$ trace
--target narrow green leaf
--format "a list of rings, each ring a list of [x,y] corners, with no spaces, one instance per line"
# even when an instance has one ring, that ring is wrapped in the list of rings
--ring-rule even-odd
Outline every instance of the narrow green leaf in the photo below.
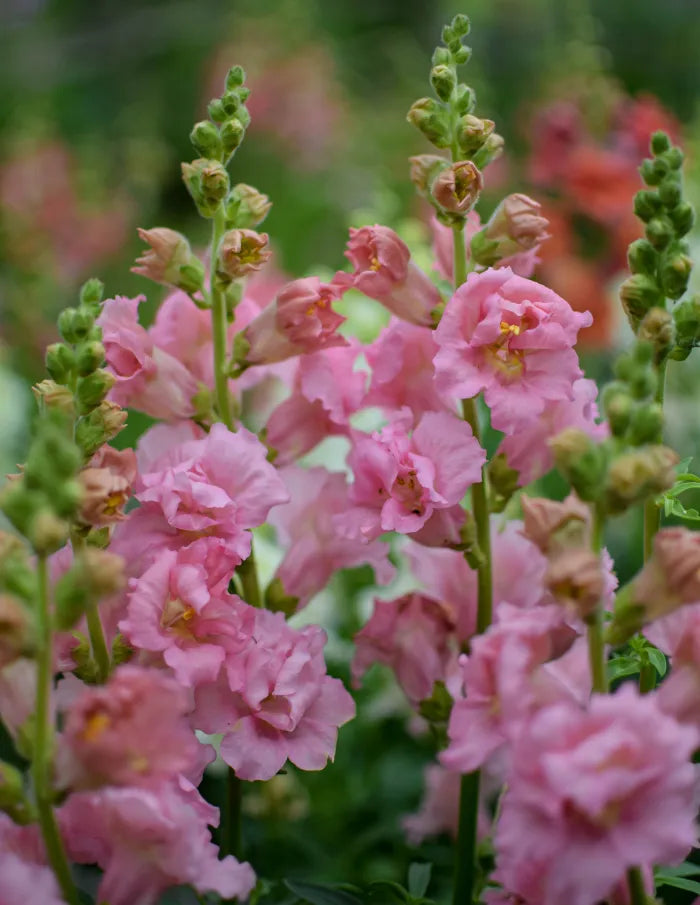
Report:
[[[670,867],[664,866],[658,868],[655,875],[667,877],[700,877],[700,865],[689,861],[685,861],[678,865]]]
[[[411,895],[416,898],[422,898],[426,893],[430,880],[432,868],[432,863],[413,862],[409,865],[408,872],[408,889]]]
[[[361,900],[350,893],[333,886],[302,881],[285,879],[284,883],[288,889],[301,899],[315,905],[361,905]]]
[[[657,886],[669,886],[689,891],[697,895],[700,894],[700,882],[680,877],[664,875],[657,875],[656,880]]]

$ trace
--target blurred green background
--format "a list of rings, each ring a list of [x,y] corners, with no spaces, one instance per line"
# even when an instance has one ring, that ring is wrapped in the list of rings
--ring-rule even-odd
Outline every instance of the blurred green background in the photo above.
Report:
[[[266,223],[281,268],[293,278],[318,268],[341,268],[348,225],[379,220],[414,238],[427,259],[427,231],[408,176],[407,157],[430,148],[404,118],[412,101],[428,92],[429,59],[443,24],[459,11],[471,16],[473,59],[465,73],[479,96],[478,113],[495,120],[506,140],[507,154],[488,171],[483,214],[507,191],[524,190],[551,203],[559,229],[541,279],[565,280],[599,316],[600,331],[589,342],[584,361],[591,376],[605,377],[614,348],[626,337],[613,297],[629,233],[574,205],[558,185],[532,185],[532,164],[544,112],[560,101],[579,110],[586,124],[586,142],[604,150],[612,146],[619,113],[643,95],[684,139],[690,196],[700,199],[700,7],[697,0],[423,0],[163,0],[154,3],[131,0],[2,0],[0,14],[0,468],[8,469],[22,456],[31,401],[29,385],[42,376],[43,347],[55,338],[55,313],[74,300],[81,281],[94,274],[105,280],[107,295],[148,293],[152,312],[160,291],[128,271],[140,249],[135,227],[165,225],[187,232],[196,248],[205,247],[209,225],[198,219],[180,180],[179,163],[193,156],[187,136],[194,121],[205,116],[207,101],[221,91],[226,68],[238,62],[248,70],[253,120],[246,141],[234,160],[232,176],[269,194],[275,204]],[[399,821],[419,804],[422,768],[431,760],[431,740],[407,732],[407,711],[389,676],[376,669],[357,701],[366,716],[342,730],[337,763],[320,775],[292,773],[248,795],[247,853],[262,875],[364,883],[380,878],[404,882],[409,862],[416,857],[436,862],[433,894],[446,889],[450,874],[450,851],[445,837],[414,851],[406,844]],[[339,577],[332,592],[336,605],[332,669],[342,675],[347,671],[349,640],[357,625],[368,576],[356,573]],[[687,392],[692,363],[684,363],[683,379],[670,373],[669,430],[685,456],[695,452],[700,435],[697,393]],[[620,560],[623,573],[635,564]]]

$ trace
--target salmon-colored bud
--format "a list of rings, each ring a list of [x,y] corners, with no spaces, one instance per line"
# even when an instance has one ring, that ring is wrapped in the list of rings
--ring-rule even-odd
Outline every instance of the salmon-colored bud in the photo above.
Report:
[[[83,493],[79,514],[80,521],[87,525],[101,527],[124,519],[123,508],[129,497],[131,485],[136,476],[136,459],[132,450],[119,451],[105,445],[95,454],[88,467],[80,471],[79,478]]]
[[[465,216],[473,207],[478,199],[483,183],[481,174],[477,167],[469,160],[464,160],[453,164],[438,174],[432,186],[431,194],[434,200],[442,210],[452,214],[458,214]]]
[[[524,495],[520,498],[523,512],[524,535],[535,544],[545,554],[564,549],[586,548],[590,546],[591,515],[588,507],[574,494],[570,494],[564,501],[558,502],[543,498],[535,498]]]
[[[61,385],[50,379],[45,379],[32,387],[32,391],[38,402],[42,403],[48,408],[54,408],[59,410],[72,417],[75,415],[75,408],[73,394],[69,388]]]
[[[248,229],[236,229],[226,232],[219,247],[217,270],[218,275],[229,280],[237,279],[248,275],[260,269],[271,256],[267,234]]]
[[[203,266],[193,254],[188,241],[182,234],[166,227],[158,227],[148,230],[138,228],[139,237],[151,247],[136,261],[136,266],[132,268],[132,272],[139,274],[159,283],[176,286],[190,292],[194,292],[201,288],[204,276]]]
[[[17,597],[8,593],[0,593],[0,668],[4,667],[13,662],[21,656],[31,654],[32,638],[32,623],[27,609]]]
[[[566,549],[551,559],[545,577],[545,584],[558,603],[585,620],[595,611],[605,588],[604,576],[600,556],[587,549]]]
[[[449,167],[449,162],[443,157],[436,155],[426,155],[414,156],[408,159],[411,165],[410,174],[410,179],[420,194],[425,195],[429,193],[432,184],[438,174],[443,170]]]

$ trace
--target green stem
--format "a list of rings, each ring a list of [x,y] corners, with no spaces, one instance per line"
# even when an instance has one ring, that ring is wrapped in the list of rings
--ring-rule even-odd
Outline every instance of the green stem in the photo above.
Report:
[[[647,561],[652,556],[654,538],[661,525],[661,512],[655,498],[653,497],[646,500],[644,504],[644,560]],[[667,361],[663,360],[657,367],[657,381],[656,402],[663,406],[665,391],[665,381]],[[663,441],[663,437],[659,437],[659,442]]]
[[[453,897],[453,905],[472,905],[477,872],[475,852],[476,854],[480,772],[476,771],[461,776],[457,845]]]
[[[657,672],[653,664],[647,661],[641,667],[639,681],[639,687],[640,693],[645,694],[651,691],[656,687],[657,679]]]
[[[242,801],[243,785],[241,781],[236,775],[233,769],[229,767],[227,771],[225,805],[223,812],[220,845],[220,853],[222,857],[230,854],[240,859],[242,854],[242,835],[241,831],[242,811]]]
[[[630,894],[630,905],[646,905],[647,901],[647,897],[643,877],[639,867],[633,867],[627,870],[627,878]]]
[[[216,285],[215,273],[218,250],[225,228],[225,212],[221,205],[213,218],[210,270],[210,293],[211,301],[215,391],[217,409],[221,420],[230,430],[234,427],[228,388],[227,363],[227,341],[228,321],[224,294]]]
[[[467,273],[466,256],[464,242],[464,222],[453,226],[452,230],[453,234],[453,273],[455,289],[462,285],[466,281]]]
[[[492,622],[492,570],[489,513],[486,489],[486,471],[483,467],[481,483],[472,485],[471,491],[478,546],[484,560],[477,570],[478,603],[477,618],[477,633],[483,633]],[[462,400],[463,417],[471,427],[475,438],[481,445],[481,438],[476,401],[475,399]]]
[[[37,562],[38,592],[37,620],[38,638],[36,703],[35,708],[35,728],[32,765],[31,769],[40,827],[49,863],[56,877],[64,899],[71,905],[78,905],[78,897],[53,810],[50,778],[53,735],[50,701],[53,676],[52,667],[52,622],[48,597],[48,573],[46,557],[39,554]]]
[[[600,601],[587,624],[588,651],[592,680],[592,691],[605,694],[608,690],[604,638],[604,611]],[[596,506],[593,515],[593,533],[592,544],[594,552],[599,554],[602,548],[603,534],[603,518]]]
[[[111,670],[110,653],[106,643],[104,632],[96,603],[92,602],[86,607],[86,618],[92,653],[97,669],[96,675],[98,683],[102,684],[107,681]],[[80,557],[85,542],[83,537],[76,530],[70,534],[74,557]]]
[[[238,566],[236,571],[241,581],[243,593],[243,599],[251,606],[258,608],[262,608],[262,598],[260,590],[254,553],[253,544],[253,540],[251,537],[251,551],[249,557]]]

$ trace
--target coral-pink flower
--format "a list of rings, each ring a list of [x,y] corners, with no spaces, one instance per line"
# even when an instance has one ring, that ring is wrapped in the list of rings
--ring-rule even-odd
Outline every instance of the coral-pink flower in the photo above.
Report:
[[[393,530],[407,534],[417,532],[428,523],[433,513],[456,506],[470,485],[481,480],[481,467],[485,459],[485,452],[474,437],[470,425],[455,416],[441,412],[429,412],[423,415],[417,427],[409,434],[413,418],[409,410],[405,409],[386,428],[371,435],[356,433],[348,461],[354,473],[354,482],[351,486],[350,497],[356,508],[340,519],[350,535],[356,533],[371,539],[386,531]]]
[[[0,813],[0,905],[64,905],[54,873],[48,865],[40,838],[38,826],[18,826],[5,813]]]
[[[598,409],[595,401],[598,391],[595,382],[584,377],[575,381],[572,387],[573,398],[559,400],[549,403],[538,417],[507,432],[497,451],[505,455],[509,466],[519,472],[518,483],[525,486],[550,470],[555,462],[548,440],[569,426],[585,431],[593,440],[600,441],[608,435],[607,423],[598,423]]]
[[[441,296],[427,275],[412,261],[409,249],[394,231],[387,227],[376,225],[350,230],[350,239],[347,246],[346,255],[354,269],[348,279],[354,287],[369,297],[377,300],[397,316],[412,323],[427,326],[433,326],[433,313],[441,302]]]
[[[374,663],[382,663],[391,667],[407,697],[415,704],[431,696],[435,681],[445,681],[449,662],[456,658],[456,645],[450,643],[455,637],[455,626],[450,609],[433,598],[414,592],[392,600],[375,600],[373,614],[361,631],[355,635],[355,653],[352,663],[352,679],[357,686],[364,672]]]
[[[514,746],[511,759],[512,766],[496,834],[497,866],[496,879],[528,901],[549,905],[591,905],[607,898],[630,866],[648,863],[672,864],[683,859],[696,840],[695,769],[690,760],[698,741],[697,731],[682,726],[661,711],[654,695],[641,696],[632,685],[625,685],[613,695],[594,695],[587,711],[567,702],[543,709],[531,721]]]
[[[157,670],[124,664],[117,670],[105,686],[86,687],[69,709],[62,739],[64,745],[59,762],[59,774],[63,785],[75,788],[90,788],[105,785],[151,785],[155,781],[189,771],[202,757],[202,748],[189,726],[186,715],[190,706],[185,693],[175,680]]]
[[[470,274],[448,303],[435,333],[435,339],[439,349],[435,359],[437,390],[463,398],[470,398],[483,391],[485,400],[491,410],[493,424],[497,429],[508,431],[539,416],[552,401],[573,399],[573,384],[582,376],[574,346],[579,329],[592,323],[590,314],[575,312],[566,301],[542,285],[515,275],[509,267]]]
[[[212,584],[211,577],[216,578],[206,567],[205,546],[195,544],[179,551],[162,550],[147,570],[138,578],[131,580],[127,615],[119,624],[120,631],[136,649],[160,654],[165,664],[172,669],[178,682],[189,687],[201,682],[215,680],[228,651],[237,651],[249,639],[252,629],[252,612],[238,597],[227,593],[228,574],[217,584]]]
[[[195,691],[194,726],[206,732],[223,734],[220,751],[222,757],[243,780],[268,780],[277,773],[288,759],[302,770],[320,770],[334,756],[338,727],[353,717],[355,712],[354,702],[340,680],[327,676],[323,653],[326,635],[317,625],[296,630],[287,625],[283,614],[256,609],[254,635],[246,650],[229,658],[216,683],[199,686]]]
[[[497,611],[498,621],[483,634],[472,639],[470,654],[461,658],[465,697],[455,701],[448,726],[449,745],[439,759],[450,769],[469,773],[480,767],[502,746],[514,740],[537,708],[567,696],[568,690],[549,674],[536,668],[565,652],[575,639],[577,633],[564,623],[562,611],[555,605],[522,610],[502,602]]]
[[[347,286],[337,281],[322,283],[317,276],[292,281],[279,291],[273,304],[267,306],[240,334],[244,344],[241,354],[241,364],[254,365],[274,363],[301,354],[315,352],[321,349],[344,345],[348,342],[337,331],[345,318],[333,309],[332,304],[342,296]]]
[[[367,563],[373,567],[377,583],[386,585],[393,577],[395,571],[388,558],[389,545],[376,539],[366,543],[363,539],[345,537],[338,529],[335,519],[350,507],[346,477],[341,473],[332,473],[321,467],[305,469],[290,465],[279,471],[291,496],[290,502],[272,510],[269,521],[277,528],[279,542],[283,544],[285,555],[275,575],[286,594],[299,599],[298,608],[305,606],[312,596],[324,588],[335,572]]]
[[[101,327],[107,365],[117,382],[110,391],[109,399],[124,407],[132,406],[156,418],[171,420],[190,417],[195,413],[192,399],[198,389],[197,381],[180,361],[156,346],[146,330],[138,323],[138,306],[146,297],[129,298],[118,296],[106,301],[97,323]]]
[[[359,409],[365,394],[366,373],[353,367],[360,353],[360,344],[352,340],[347,346],[335,347],[299,357],[291,395],[274,409],[266,425],[266,443],[276,451],[275,465],[287,465],[311,450],[327,436],[349,434],[349,417]]]
[[[70,858],[79,863],[98,864],[104,872],[97,893],[98,901],[118,905],[155,905],[161,893],[170,887],[185,884],[190,885],[200,893],[216,892],[224,899],[246,899],[255,884],[255,876],[249,863],[239,863],[231,854],[219,861],[217,847],[212,843],[208,826],[218,825],[218,811],[204,801],[194,787],[185,781],[161,783],[149,788],[111,788],[72,794],[57,814]]]

